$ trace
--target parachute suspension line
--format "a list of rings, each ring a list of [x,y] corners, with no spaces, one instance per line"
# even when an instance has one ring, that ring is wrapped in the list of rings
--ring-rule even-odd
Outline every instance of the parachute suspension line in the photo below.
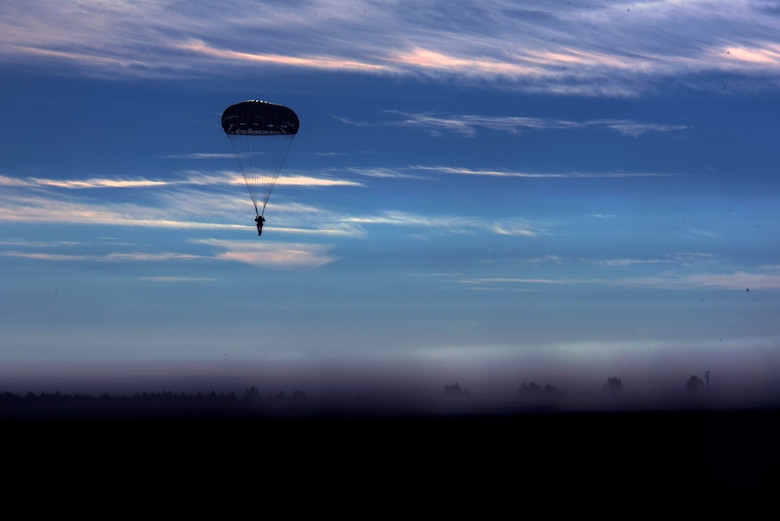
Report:
[[[244,179],[246,187],[253,204],[257,216],[258,214],[258,205],[257,200],[252,188],[257,183],[253,176],[252,159],[249,155],[253,152],[248,150],[247,146],[253,144],[249,140],[241,140],[242,136],[233,135],[235,136],[229,136],[229,140],[233,149],[236,158],[239,164],[239,168]],[[246,143],[241,142],[246,141]]]
[[[240,169],[257,214],[263,216],[266,207],[277,181],[291,144],[296,135],[268,135],[260,138],[256,135],[234,134],[228,136],[239,163]]]
[[[282,167],[295,134],[290,135],[281,135],[269,136],[263,141],[264,149],[262,153],[267,156],[266,163],[267,169],[258,168],[261,174],[258,180],[261,186],[265,187],[265,191],[262,203],[262,208],[261,215],[263,215],[271,195],[276,185]]]

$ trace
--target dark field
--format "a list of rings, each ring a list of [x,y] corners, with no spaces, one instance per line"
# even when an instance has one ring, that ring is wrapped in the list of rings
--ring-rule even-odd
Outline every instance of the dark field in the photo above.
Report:
[[[331,487],[384,487],[421,488],[446,486],[457,493],[516,494],[528,488],[613,492],[622,489],[644,494],[676,490],[688,494],[741,493],[771,493],[780,483],[780,409],[772,407],[730,409],[684,406],[673,408],[570,410],[548,406],[477,407],[458,404],[433,410],[399,402],[326,402],[309,399],[262,400],[253,403],[228,395],[148,395],[99,399],[74,396],[5,396],[0,423],[5,445],[58,469],[88,468],[108,476],[128,477],[128,472],[142,471],[152,479],[208,479],[250,469],[266,480],[292,485]],[[22,473],[34,472],[34,467],[21,467]]]

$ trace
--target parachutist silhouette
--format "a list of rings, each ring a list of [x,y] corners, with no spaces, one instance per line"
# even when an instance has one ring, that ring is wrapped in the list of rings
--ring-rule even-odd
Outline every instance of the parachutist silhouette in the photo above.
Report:
[[[264,217],[260,215],[258,215],[255,220],[258,232],[258,236],[262,236],[262,228],[265,221]]]

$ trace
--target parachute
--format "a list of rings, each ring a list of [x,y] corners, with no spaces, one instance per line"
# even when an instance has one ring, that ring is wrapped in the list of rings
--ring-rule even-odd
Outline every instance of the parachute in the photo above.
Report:
[[[294,111],[287,107],[259,100],[249,100],[229,106],[222,114],[222,127],[232,145],[257,215],[262,217],[293,139],[298,132],[299,120]]]

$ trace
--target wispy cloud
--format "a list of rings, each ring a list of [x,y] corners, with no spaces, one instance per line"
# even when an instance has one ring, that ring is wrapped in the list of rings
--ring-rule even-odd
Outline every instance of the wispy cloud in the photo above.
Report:
[[[317,178],[309,176],[299,175],[288,175],[284,176],[280,176],[276,181],[276,185],[281,186],[315,187],[323,187],[348,186],[357,187],[364,186],[363,184],[355,181],[340,179]]]
[[[489,226],[493,232],[500,235],[515,236],[522,236],[535,237],[546,234],[545,232],[537,226],[532,225],[531,223],[520,221],[513,222],[495,223]]]
[[[429,229],[435,229],[458,233],[473,233],[475,228],[479,227],[479,221],[468,218],[455,216],[429,215],[397,211],[385,211],[374,214],[366,215],[345,216],[347,222],[363,225],[387,225],[411,227]]]
[[[196,221],[204,215],[188,214],[177,214],[169,208],[123,203],[108,203],[85,199],[69,199],[32,195],[13,196],[8,194],[1,194],[0,221],[12,222],[41,223],[124,226],[183,229],[243,229],[247,227],[231,223]]]
[[[727,60],[734,62],[748,68],[752,68],[761,69],[767,67],[775,68],[780,66],[780,43],[772,41],[764,41],[762,42],[756,42],[750,46],[736,46],[724,48]],[[723,54],[719,54],[719,58],[723,58]]]
[[[268,241],[237,241],[217,239],[202,239],[190,241],[195,244],[211,247],[214,253],[200,253],[196,254],[183,252],[167,251],[158,252],[132,251],[93,253],[82,253],[83,247],[77,247],[60,243],[26,243],[22,241],[15,241],[16,249],[3,250],[0,246],[0,257],[14,257],[47,262],[92,263],[151,263],[222,262],[237,262],[267,268],[299,269],[317,267],[333,262],[337,258],[328,254],[330,246],[316,244],[288,243]],[[166,276],[143,276],[141,280],[160,282],[212,281],[217,279],[209,277]],[[89,249],[110,249],[112,246],[98,242]]]
[[[548,234],[548,224],[537,222],[532,222],[518,218],[501,221],[486,221],[479,219],[454,215],[426,215],[408,212],[396,211],[385,211],[370,215],[362,215],[344,216],[345,221],[365,226],[386,225],[412,228],[417,230],[416,236],[423,237],[422,232],[427,231],[439,233],[458,234],[473,234],[488,231],[499,235],[536,237]]]
[[[704,230],[693,229],[689,232],[694,235],[715,239],[722,238],[722,234],[710,231]]]
[[[160,157],[171,159],[233,159],[236,155],[232,153],[189,153],[187,154],[168,154]]]
[[[514,171],[504,170],[486,170],[457,167],[439,166],[430,166],[416,165],[408,167],[411,170],[433,172],[443,174],[495,177],[538,178],[547,179],[561,179],[616,178],[653,177],[662,177],[674,175],[674,174],[647,172],[625,172],[621,171],[607,172],[551,172],[547,173]]]
[[[351,167],[353,168],[345,168],[344,170],[357,175],[374,178],[397,179],[419,179],[423,177],[418,174],[413,173],[414,167],[410,168],[375,167],[361,168]]]
[[[676,124],[664,124],[643,122],[628,120],[614,120],[606,119],[604,120],[596,120],[588,121],[583,124],[587,127],[602,127],[611,129],[628,136],[637,137],[649,132],[673,132],[685,130],[690,128],[689,126]]]
[[[532,77],[540,75],[544,70],[542,66],[535,64],[529,60],[511,60],[508,56],[495,58],[483,56],[460,56],[421,47],[416,47],[409,50],[392,54],[388,57],[389,61],[410,68],[428,72],[441,72],[478,77],[507,77],[511,78],[524,77]]]
[[[687,290],[698,288],[747,291],[780,289],[780,273],[776,272],[769,273],[761,272],[736,271],[725,273],[667,274],[644,276],[609,278],[582,278],[548,277],[531,278],[527,277],[489,277],[459,278],[457,283],[476,289],[507,290],[515,290],[522,287],[529,289],[547,286],[579,286],[583,285],[676,290]]]
[[[657,257],[638,257],[594,258],[565,256],[550,254],[539,257],[522,259],[522,264],[531,264],[539,266],[552,266],[575,265],[580,266],[587,265],[608,268],[626,268],[657,265],[676,266],[685,268],[696,267],[700,269],[704,265],[717,263],[722,260],[716,254],[695,252],[676,252]],[[762,270],[770,269],[762,267]]]
[[[0,256],[29,258],[37,260],[54,261],[85,262],[83,261],[112,263],[123,262],[159,262],[180,261],[203,260],[209,258],[199,255],[172,252],[156,253],[135,252],[123,253],[93,254],[76,254],[28,251],[0,251]]]
[[[246,196],[238,192],[229,194],[211,191],[207,192],[191,189],[172,189],[146,197],[141,201],[133,203],[107,201],[103,198],[82,197],[79,193],[74,196],[36,191],[32,192],[0,191],[0,222],[73,224],[90,226],[133,227],[192,230],[223,230],[248,231],[254,229],[253,212]],[[365,235],[365,231],[342,216],[325,216],[320,209],[280,202],[274,204],[274,221],[266,224],[267,230],[282,234],[358,237]]]
[[[594,261],[594,263],[610,267],[633,266],[635,265],[669,263],[674,262],[669,259],[658,259],[622,258],[617,259],[607,259],[598,261]]]
[[[215,48],[200,40],[190,40],[176,44],[175,48],[196,54],[224,60],[242,62],[253,64],[265,64],[279,66],[336,71],[365,72],[377,73],[382,72],[396,72],[390,66],[331,55],[316,54],[303,56],[293,56],[281,54],[275,54],[244,52],[226,49]]]
[[[673,80],[700,88],[717,88],[696,78],[713,73],[741,74],[757,88],[775,88],[780,71],[780,39],[776,26],[776,13],[763,2],[752,0],[691,0],[687,2],[606,0],[596,3],[490,0],[477,3],[423,0],[412,5],[395,2],[350,3],[345,0],[303,0],[292,3],[259,4],[249,0],[233,0],[214,4],[141,1],[54,3],[44,0],[0,3],[0,57],[1,61],[48,63],[106,77],[141,76],[182,77],[217,73],[225,70],[291,68],[333,72],[416,76],[424,78],[486,82],[534,92],[600,95],[634,95]]]
[[[0,185],[8,188],[0,192],[0,222],[73,224],[80,225],[202,230],[251,230],[255,227],[248,210],[251,206],[243,190],[219,190],[214,188],[220,183],[242,185],[245,181],[229,176],[189,172],[179,180],[152,182],[141,179],[118,181],[110,179],[66,180],[55,181],[49,179],[0,177]],[[266,224],[267,230],[282,234],[335,237],[365,237],[366,231],[361,222],[400,222],[399,218],[375,217],[363,219],[331,212],[326,209],[281,200],[272,203],[274,219]],[[361,187],[362,183],[333,177],[319,178],[303,175],[293,175],[279,179],[288,186],[309,187]],[[86,188],[105,189],[152,189],[141,196],[133,196],[133,202],[113,201],[99,195],[85,193]],[[212,188],[203,191],[204,186]]]
[[[168,180],[138,178],[132,179],[99,178],[77,179],[52,179],[32,177],[18,178],[0,175],[0,186],[13,187],[50,187],[70,189],[121,188],[143,188],[166,187],[188,185],[202,186],[209,185],[244,185],[245,181],[242,175],[236,172],[209,173],[195,172],[184,172],[182,177]],[[306,187],[363,186],[357,181],[332,178],[319,178],[307,175],[280,175],[276,181],[276,185]]]
[[[168,186],[173,183],[162,181],[155,181],[143,179],[136,180],[104,179],[68,180],[40,179],[31,177],[29,186],[35,185],[40,186],[47,186],[61,188],[81,189],[94,188],[140,188]]]
[[[211,277],[194,277],[172,276],[146,276],[144,277],[139,277],[139,280],[154,282],[168,283],[189,282],[213,282],[219,279]]]
[[[126,178],[49,179],[32,177],[18,178],[0,175],[0,187],[6,187],[0,194],[0,221],[20,223],[47,223],[176,229],[246,230],[254,228],[254,224],[245,212],[251,206],[245,193],[243,176],[234,172],[211,172],[187,171],[167,179]],[[276,220],[267,227],[281,233],[332,236],[362,236],[365,232],[339,219],[324,219],[319,210],[281,201],[273,204]],[[277,184],[303,188],[362,187],[362,183],[337,177],[330,174],[322,177],[301,174],[280,176]],[[143,190],[142,196],[131,195],[133,202],[113,201],[99,195],[89,193],[88,189],[105,190]],[[241,191],[219,187],[242,187]],[[246,222],[237,223],[241,216],[246,216]]]
[[[685,267],[700,266],[717,262],[718,258],[715,254],[699,252],[676,252],[657,257],[629,257],[598,259],[591,259],[586,261],[592,264],[608,267],[626,267],[642,265],[673,264]]]
[[[0,221],[23,223],[47,223],[200,230],[248,230],[255,226],[245,212],[249,207],[244,191],[201,189],[220,185],[243,185],[237,174],[223,174],[184,172],[178,179],[168,180],[91,178],[83,180],[56,180],[37,178],[0,177],[0,185],[9,188],[0,193]],[[293,201],[273,201],[274,220],[266,224],[268,230],[281,234],[333,237],[366,237],[371,227],[392,226],[407,228],[409,233],[470,234],[487,232],[507,236],[539,237],[549,233],[549,223],[532,222],[519,218],[499,220],[485,220],[457,215],[437,214],[430,215],[390,209],[367,214],[341,213],[326,208],[302,205]],[[604,174],[534,174],[519,172],[480,171],[450,167],[420,165],[396,169],[344,169],[354,175],[391,178],[425,178],[427,174],[521,177],[618,177],[649,174],[608,173]],[[360,187],[363,183],[336,177],[314,177],[294,174],[280,179],[289,186],[314,187],[349,186]],[[102,196],[85,193],[87,188],[100,189],[145,189],[143,197],[133,196],[134,202],[111,201]]]
[[[606,179],[677,176],[683,174],[653,172],[604,171],[598,172],[580,172],[576,171],[560,172],[539,172],[512,170],[479,169],[464,167],[438,165],[411,165],[403,167],[363,168],[354,167],[341,169],[342,171],[357,175],[373,178],[396,179],[426,179],[433,175],[454,175],[505,178],[559,179]],[[616,216],[603,214],[593,214],[592,217],[608,218]]]
[[[345,118],[338,118],[345,124],[356,126],[396,126],[413,128],[425,131],[434,136],[447,132],[458,134],[467,137],[476,137],[481,129],[515,134],[524,130],[584,130],[603,129],[612,130],[629,137],[638,137],[649,132],[672,132],[685,130],[691,127],[678,124],[668,124],[615,119],[601,119],[581,121],[572,121],[547,118],[516,116],[485,116],[469,114],[462,114],[404,113],[393,111],[387,113],[398,118],[388,121],[372,122],[356,121]]]
[[[307,243],[285,243],[266,241],[261,242],[233,241],[214,239],[204,239],[195,241],[198,244],[208,245],[222,251],[216,255],[216,259],[226,261],[234,261],[259,267],[285,269],[315,268],[325,265],[338,259],[328,253],[332,246]]]

